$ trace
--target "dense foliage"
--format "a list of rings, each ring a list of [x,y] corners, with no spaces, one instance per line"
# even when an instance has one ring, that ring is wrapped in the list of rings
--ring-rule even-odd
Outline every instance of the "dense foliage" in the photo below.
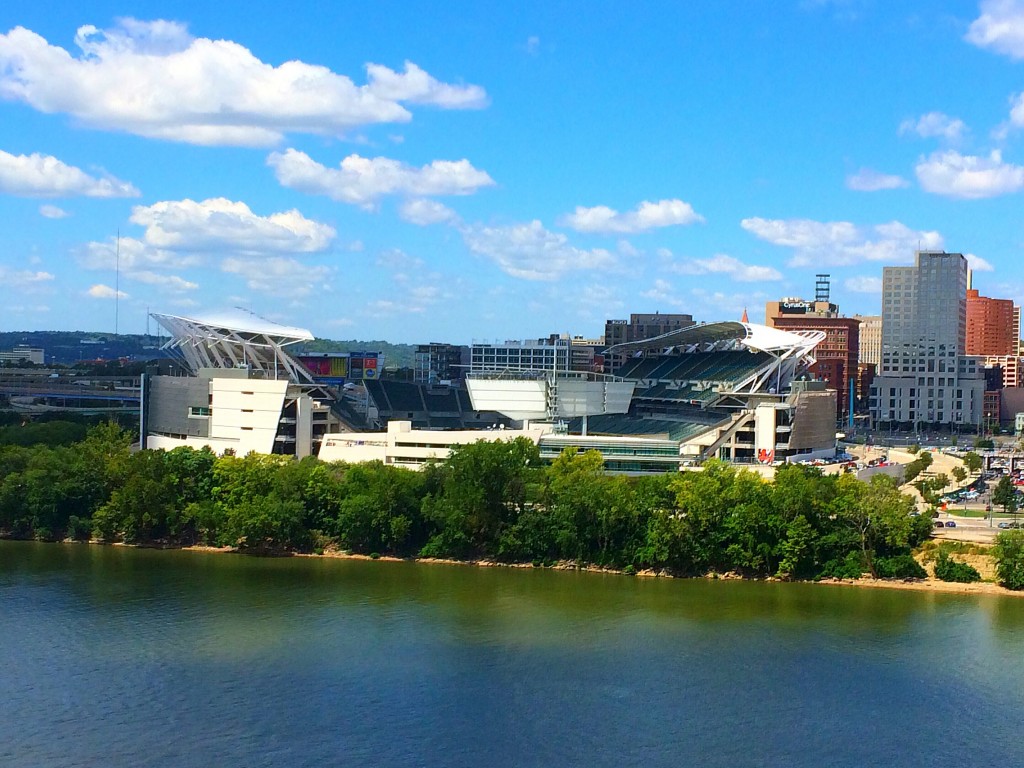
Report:
[[[911,515],[915,505],[887,476],[877,475],[867,484],[849,475],[823,475],[817,468],[794,465],[779,467],[774,482],[714,460],[703,471],[634,478],[606,474],[599,453],[567,451],[547,467],[541,464],[536,446],[527,440],[477,443],[456,448],[449,459],[417,472],[376,463],[352,465],[260,455],[217,457],[208,450],[129,451],[130,436],[114,424],[97,427],[73,447],[0,447],[0,532],[8,536],[46,539],[83,538],[146,544],[235,546],[248,551],[314,551],[332,546],[357,553],[543,563],[566,561],[628,570],[655,569],[686,576],[731,571],[751,576],[807,579],[828,576],[857,577],[866,572],[883,576],[921,577],[909,552],[930,535],[931,519]]]
[[[953,560],[946,551],[940,549],[935,564],[935,575],[937,579],[948,582],[967,583],[981,581],[981,575],[975,568],[967,563]]]
[[[1024,531],[1016,530],[1002,532],[997,536],[996,545],[993,553],[996,559],[996,572],[1000,584],[1012,590],[1024,590]]]

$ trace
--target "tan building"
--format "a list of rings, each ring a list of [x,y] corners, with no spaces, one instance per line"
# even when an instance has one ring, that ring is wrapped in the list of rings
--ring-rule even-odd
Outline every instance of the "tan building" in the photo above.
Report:
[[[882,319],[881,315],[868,316],[854,315],[854,318],[860,320],[859,357],[859,363],[874,365],[876,370],[880,367],[882,352]]]

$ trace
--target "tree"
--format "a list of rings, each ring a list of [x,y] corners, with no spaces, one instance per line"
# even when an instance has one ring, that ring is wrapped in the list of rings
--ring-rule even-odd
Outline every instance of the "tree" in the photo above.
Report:
[[[969,473],[974,473],[981,470],[983,463],[982,457],[977,453],[973,451],[968,451],[963,458],[963,463]]]
[[[421,552],[425,556],[460,557],[496,554],[498,544],[505,529],[517,518],[524,508],[529,480],[533,470],[539,463],[539,449],[530,439],[520,437],[513,440],[480,441],[455,447],[441,468],[441,483],[437,493],[426,496],[423,502],[423,514],[435,527],[436,532]]]
[[[1024,590],[1024,531],[1012,530],[999,533],[993,552],[996,562],[996,571],[1000,584],[1011,590]]]
[[[959,484],[961,484],[968,478],[968,473],[965,467],[958,465],[953,468],[951,472],[955,481]]]
[[[992,495],[992,502],[1002,507],[1005,514],[1014,513],[1017,508],[1017,500],[1016,489],[1013,482],[1009,476],[1004,475],[1000,479],[995,488]]]

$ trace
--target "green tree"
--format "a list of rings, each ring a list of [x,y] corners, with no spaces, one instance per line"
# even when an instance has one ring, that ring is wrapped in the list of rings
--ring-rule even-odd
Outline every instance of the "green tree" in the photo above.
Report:
[[[954,467],[951,471],[953,477],[958,484],[962,484],[968,477],[968,473],[964,466],[959,465]]]
[[[996,539],[996,545],[993,550],[996,563],[996,572],[1000,584],[1011,590],[1024,590],[1024,531],[1012,530],[999,533]]]
[[[1009,476],[1004,475],[999,480],[992,494],[992,502],[1002,507],[1005,514],[1014,513],[1018,507],[1016,487]]]
[[[515,521],[524,508],[532,472],[539,462],[538,448],[530,439],[520,437],[510,441],[484,441],[455,447],[439,472],[440,486],[435,493],[427,495],[423,502],[423,515],[435,528],[435,532],[422,551],[425,556],[460,557],[496,554],[504,529]]]
[[[968,451],[963,458],[963,463],[969,473],[974,473],[981,470],[983,463],[982,457],[977,453],[973,451]]]

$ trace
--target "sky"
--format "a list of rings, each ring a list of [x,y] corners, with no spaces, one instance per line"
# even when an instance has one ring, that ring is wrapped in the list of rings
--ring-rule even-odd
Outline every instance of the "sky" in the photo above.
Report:
[[[813,296],[816,273],[831,274],[832,298],[846,315],[879,313],[882,266],[911,264],[917,248],[965,253],[982,295],[1024,300],[1024,0],[719,0],[715,2],[415,2],[82,2],[6,0],[0,14],[0,330],[155,331],[149,311],[198,317],[236,306],[328,338],[384,339],[403,343],[499,341],[563,333],[600,337],[606,318],[627,318],[631,312],[686,312],[701,320],[763,319],[765,301]]]

